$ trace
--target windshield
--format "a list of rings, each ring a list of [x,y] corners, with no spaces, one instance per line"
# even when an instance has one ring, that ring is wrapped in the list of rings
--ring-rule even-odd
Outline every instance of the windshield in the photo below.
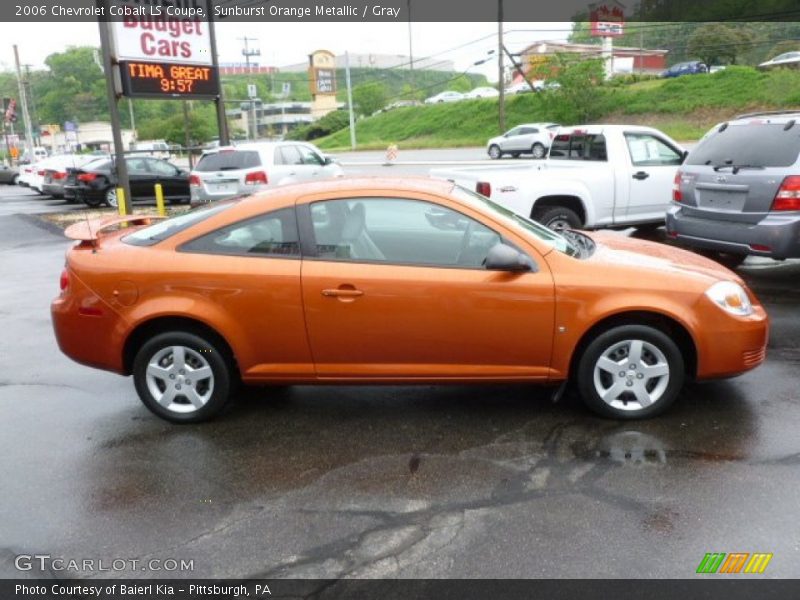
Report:
[[[460,199],[472,204],[476,201],[483,207],[488,209],[503,220],[523,229],[534,237],[560,252],[575,257],[579,257],[581,253],[574,245],[563,236],[551,230],[532,220],[519,215],[484,196],[457,185],[453,190],[453,194]]]
[[[195,209],[181,215],[164,220],[138,230],[122,238],[123,242],[133,245],[142,246],[153,245],[168,238],[173,235],[218,213],[227,208],[241,198],[236,198]]]

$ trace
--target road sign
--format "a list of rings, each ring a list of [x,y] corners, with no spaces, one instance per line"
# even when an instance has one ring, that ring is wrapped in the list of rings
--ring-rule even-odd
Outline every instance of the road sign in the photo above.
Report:
[[[284,82],[282,86],[282,94],[284,97],[288,97],[291,93],[291,83],[289,82]]]
[[[248,84],[247,88],[248,92],[248,97],[251,98],[256,98],[257,96],[257,86],[254,84]]]
[[[6,109],[4,117],[6,122],[12,123],[17,121],[16,104],[16,100],[12,99],[9,99],[8,105]]]

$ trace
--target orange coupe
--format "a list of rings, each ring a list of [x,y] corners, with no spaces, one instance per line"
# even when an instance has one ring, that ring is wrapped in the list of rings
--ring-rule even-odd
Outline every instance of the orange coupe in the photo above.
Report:
[[[140,398],[153,413],[175,422],[197,422],[215,416],[234,396],[238,381],[251,384],[536,382],[555,385],[572,380],[586,404],[597,413],[616,418],[642,418],[660,413],[672,403],[687,378],[706,379],[737,375],[764,361],[769,319],[756,298],[736,274],[692,253],[611,233],[553,232],[482,197],[447,182],[424,179],[359,178],[287,186],[252,196],[213,204],[167,220],[128,218],[128,227],[112,230],[122,218],[74,225],[66,234],[80,241],[70,248],[51,315],[60,350],[79,363],[132,376]]]

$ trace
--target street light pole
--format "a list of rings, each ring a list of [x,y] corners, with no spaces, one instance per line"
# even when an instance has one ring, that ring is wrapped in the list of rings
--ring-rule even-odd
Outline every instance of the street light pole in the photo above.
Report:
[[[16,43],[13,47],[20,98],[26,131],[26,148],[29,157],[33,162],[33,146],[32,129],[27,104],[26,95],[21,72],[18,49]]]
[[[504,46],[503,39],[503,0],[498,0],[498,76],[499,80],[498,89],[499,93],[498,104],[498,115],[499,133],[503,133],[506,129],[505,118],[505,98],[504,75],[503,60],[504,54],[503,50]]]

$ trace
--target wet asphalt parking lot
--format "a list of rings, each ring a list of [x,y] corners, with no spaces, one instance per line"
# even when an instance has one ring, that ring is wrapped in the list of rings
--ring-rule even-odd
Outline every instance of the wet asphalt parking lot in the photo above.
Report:
[[[800,262],[750,264],[740,269],[766,307],[773,323],[767,361],[760,368],[734,380],[690,385],[667,415],[648,421],[623,423],[595,418],[570,396],[554,404],[549,391],[530,386],[298,387],[246,390],[235,410],[210,424],[175,427],[153,416],[139,402],[129,379],[77,365],[59,353],[50,327],[49,304],[56,293],[67,240],[17,214],[60,204],[34,198],[27,192],[0,186],[0,338],[0,577],[19,576],[12,557],[21,554],[46,554],[67,559],[192,560],[193,572],[138,571],[60,573],[67,576],[204,577],[692,577],[705,552],[767,552],[775,554],[763,578],[800,576],[800,535],[796,524],[800,483]]]

